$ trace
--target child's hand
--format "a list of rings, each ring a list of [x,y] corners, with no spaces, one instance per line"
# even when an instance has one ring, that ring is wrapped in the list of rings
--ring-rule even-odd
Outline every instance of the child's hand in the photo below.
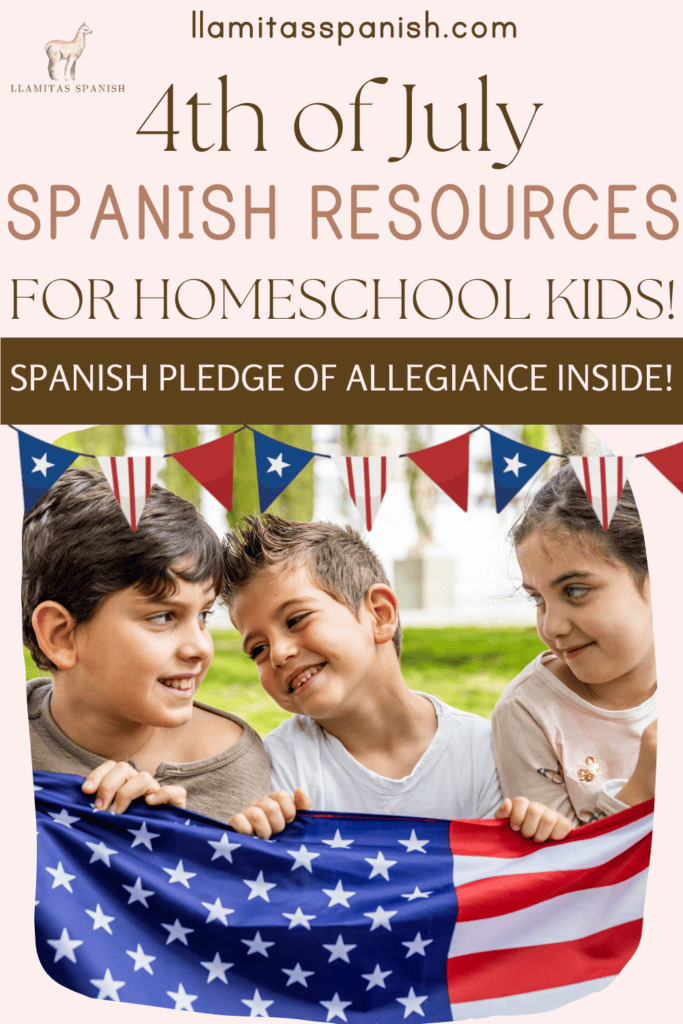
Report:
[[[549,839],[558,840],[565,838],[572,829],[572,823],[557,811],[537,802],[531,802],[523,797],[517,797],[513,800],[505,798],[502,804],[495,812],[495,819],[502,819],[509,818],[511,828],[515,831],[520,831],[525,838],[530,838],[537,842],[543,842]]]
[[[138,772],[128,763],[108,760],[91,772],[81,787],[85,794],[96,794],[95,803],[95,810],[109,810],[113,813],[123,813],[134,799],[144,796],[148,805],[168,804],[182,808],[186,806],[187,791],[181,786],[162,786],[147,772]]]
[[[249,835],[254,835],[263,839],[269,839],[272,834],[281,832],[295,817],[298,810],[311,810],[311,800],[302,789],[297,789],[293,796],[288,792],[283,790],[274,792],[253,803],[243,811],[237,814],[228,823],[235,831]]]
[[[633,774],[621,791],[616,795],[617,799],[631,806],[655,797],[655,784],[657,749],[657,719],[646,727],[641,737],[639,757]]]

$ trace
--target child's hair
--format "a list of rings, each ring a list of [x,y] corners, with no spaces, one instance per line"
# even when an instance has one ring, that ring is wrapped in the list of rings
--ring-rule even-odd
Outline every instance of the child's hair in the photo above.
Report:
[[[178,577],[192,583],[211,580],[218,594],[223,583],[223,566],[220,540],[190,502],[160,487],[154,485],[135,532],[131,529],[103,473],[88,469],[68,469],[24,517],[23,536],[22,617],[24,641],[39,669],[57,668],[40,649],[32,624],[33,611],[44,601],[51,600],[63,605],[79,625],[89,619],[105,596],[133,585],[152,599],[161,599],[176,590]]]
[[[302,564],[307,566],[315,583],[337,601],[345,605],[356,615],[370,587],[378,583],[391,586],[381,561],[355,529],[324,522],[309,523],[286,520],[267,513],[262,518],[256,515],[244,517],[235,533],[227,534],[224,543],[224,557],[225,575],[223,597],[228,605],[239,591],[264,567],[272,565],[291,567]],[[402,632],[399,621],[393,640],[398,656],[401,652]]]
[[[578,535],[596,546],[606,558],[621,560],[631,571],[639,588],[643,587],[648,575],[648,565],[642,524],[631,486],[626,482],[608,529],[604,530],[582,486],[571,465],[567,463],[536,493],[525,512],[512,528],[511,535],[516,546],[535,529]]]

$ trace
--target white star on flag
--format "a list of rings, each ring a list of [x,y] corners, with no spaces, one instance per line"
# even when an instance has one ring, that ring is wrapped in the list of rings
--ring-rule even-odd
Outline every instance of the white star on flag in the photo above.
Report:
[[[143,904],[147,908],[149,906],[146,899],[147,896],[155,895],[154,890],[146,890],[142,887],[140,875],[133,886],[129,886],[122,883],[122,887],[129,892],[130,896],[128,904],[139,902]]]
[[[284,916],[290,920],[288,930],[290,930],[297,926],[302,926],[310,931],[311,927],[308,922],[316,917],[316,915],[305,915],[299,906],[294,914],[283,912],[282,916]]]
[[[342,839],[339,829],[337,829],[334,838],[331,840],[322,840],[323,843],[333,848],[349,848],[354,841],[353,839],[347,840]]]
[[[408,950],[405,957],[408,958],[414,954],[418,954],[426,957],[425,948],[434,941],[433,939],[423,940],[419,931],[411,942],[401,942]]]
[[[266,902],[270,902],[268,892],[272,888],[276,887],[276,883],[269,883],[265,882],[263,871],[260,871],[256,880],[241,879],[245,884],[250,887],[251,891],[248,898],[250,900],[256,897],[262,897]]]
[[[348,899],[356,894],[354,891],[344,891],[341,878],[334,889],[323,889],[322,892],[331,898],[327,908],[337,905],[342,905],[350,910]]]
[[[131,843],[131,849],[139,845],[143,845],[151,851],[153,852],[152,844],[152,840],[159,837],[160,834],[153,833],[148,830],[146,822],[143,821],[140,829],[127,829],[128,832],[135,836],[135,840]]]
[[[335,993],[333,999],[328,1001],[319,1001],[322,1006],[327,1010],[327,1022],[332,1021],[334,1017],[338,1016],[344,1021],[348,1020],[344,1012],[345,1008],[351,1005],[351,1001],[344,1001],[340,1000],[338,993]]]
[[[282,968],[281,971],[289,976],[286,988],[293,984],[298,983],[302,985],[303,987],[308,988],[306,980],[307,976],[311,976],[316,972],[303,970],[299,962],[298,961],[294,969],[290,969]]]
[[[167,945],[178,939],[182,943],[187,946],[188,944],[186,936],[195,930],[191,928],[186,928],[182,926],[178,918],[176,918],[173,924],[162,923],[162,927],[170,933],[166,941],[166,945]]]
[[[181,983],[179,983],[177,992],[167,991],[166,994],[175,1001],[175,1009],[181,1011],[179,1010],[193,1011],[192,1003],[198,998],[197,995],[188,994]]]
[[[503,457],[507,465],[503,472],[505,473],[512,472],[518,479],[519,475],[519,470],[526,467],[527,465],[519,461],[519,452],[517,452],[512,460],[504,456]]]
[[[250,1017],[255,1017],[260,1016],[264,1017],[268,1016],[267,1012],[267,1008],[273,1004],[274,1000],[264,1000],[260,997],[259,990],[256,988],[252,1000],[244,999],[240,1000],[250,1008]]]
[[[234,909],[231,909],[223,907],[220,898],[217,897],[214,903],[202,902],[202,904],[209,912],[205,924],[215,920],[220,920],[223,925],[228,926],[227,915],[235,913]]]
[[[201,966],[205,968],[208,972],[206,982],[209,983],[217,978],[225,984],[228,984],[225,974],[226,971],[232,968],[235,964],[221,961],[219,953],[217,951],[212,961],[201,962]]]
[[[183,862],[181,858],[174,869],[163,868],[164,871],[169,874],[169,884],[178,882],[188,889],[190,888],[188,880],[193,877],[196,877],[196,873],[192,872],[188,872],[184,870]]]
[[[345,944],[341,933],[334,944],[323,944],[323,947],[331,953],[328,963],[332,963],[339,958],[347,963],[351,963],[347,953],[356,948],[356,944]]]
[[[409,894],[401,894],[402,898],[406,898],[410,902],[416,899],[421,898],[427,898],[434,893],[431,891],[423,892],[416,886],[413,892]]]
[[[420,840],[417,838],[415,830],[413,828],[410,838],[407,840],[397,840],[400,844],[405,846],[407,852],[416,852],[426,853],[425,847],[429,842],[429,840]]]
[[[65,957],[74,963],[78,962],[73,950],[83,944],[83,940],[71,940],[68,931],[64,927],[59,939],[51,939],[47,940],[48,944],[52,946],[55,950],[54,963]]]
[[[116,919],[112,916],[109,916],[104,913],[99,903],[97,903],[95,912],[86,908],[86,912],[93,920],[93,931],[103,927],[109,935],[113,934],[111,929],[108,923]]]
[[[408,996],[396,998],[396,1001],[400,1003],[405,1007],[404,1020],[412,1013],[417,1013],[424,1017],[425,1015],[421,1005],[428,997],[417,997],[413,987],[411,987]]]
[[[302,843],[298,851],[288,850],[287,853],[295,859],[291,869],[293,871],[303,866],[312,874],[312,860],[320,856],[320,854],[308,851]]]
[[[47,469],[54,468],[54,464],[47,462],[47,450],[39,460],[35,456],[31,456],[35,464],[34,468],[31,471],[32,473],[39,472],[45,477],[47,476]]]
[[[92,851],[92,855],[89,864],[92,864],[98,861],[103,861],[107,867],[111,867],[110,858],[111,855],[116,855],[117,851],[114,849],[108,848],[105,843],[102,841],[98,843],[94,843],[86,842],[86,846]]]
[[[281,479],[284,468],[289,468],[290,464],[285,463],[283,460],[283,452],[280,452],[276,459],[267,456],[268,460],[271,464],[266,473],[276,472]]]
[[[110,998],[114,1001],[120,1001],[118,993],[118,989],[124,986],[126,982],[114,980],[112,976],[109,968],[107,968],[103,979],[90,979],[90,983],[98,988],[98,993],[97,1000]]]
[[[153,971],[150,965],[157,957],[145,954],[142,946],[138,943],[136,951],[126,950],[126,953],[133,959],[135,964],[134,969],[136,971],[143,969],[151,975],[153,975]]]
[[[45,868],[49,873],[53,875],[53,879],[52,889],[63,885],[70,893],[74,893],[70,883],[76,876],[66,873],[60,860],[56,869],[48,867]]]
[[[259,930],[257,931],[253,940],[242,939],[241,942],[249,947],[247,955],[252,955],[256,953],[268,958],[267,949],[275,944],[274,942],[262,940]]]
[[[59,813],[55,812],[48,812],[49,816],[57,823],[61,824],[68,828],[71,828],[72,824],[80,820],[80,817],[69,815],[65,808],[63,808]]]
[[[391,931],[390,919],[396,915],[397,911],[386,911],[379,905],[374,912],[364,913],[363,916],[369,917],[373,922],[370,931],[373,931],[381,926],[387,930]]]
[[[220,841],[206,841],[215,851],[211,859],[212,861],[221,857],[223,857],[229,861],[229,863],[233,863],[232,856],[232,851],[238,849],[242,844],[230,842],[227,833],[224,832]]]
[[[363,858],[374,867],[369,877],[371,879],[377,875],[380,875],[389,881],[388,870],[398,862],[386,859],[381,851],[379,851],[376,858]]]
[[[386,988],[384,979],[394,972],[390,971],[381,971],[379,963],[377,964],[374,970],[371,974],[364,974],[360,976],[369,982],[365,991],[368,991],[377,986],[384,988]]]

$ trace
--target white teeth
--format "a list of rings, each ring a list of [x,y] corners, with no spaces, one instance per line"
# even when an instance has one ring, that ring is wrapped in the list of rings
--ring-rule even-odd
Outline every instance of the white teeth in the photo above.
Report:
[[[192,685],[192,679],[171,679],[169,680],[161,680],[162,684],[168,687],[183,690],[191,689]]]
[[[295,691],[299,688],[313,676],[319,672],[324,666],[321,664],[306,670],[300,675],[295,678],[291,685],[291,691]]]

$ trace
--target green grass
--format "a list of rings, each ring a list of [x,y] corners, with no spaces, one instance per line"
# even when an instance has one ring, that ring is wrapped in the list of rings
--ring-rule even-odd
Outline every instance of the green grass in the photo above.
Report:
[[[518,627],[496,628],[470,626],[435,628],[405,628],[402,664],[403,677],[410,688],[426,691],[454,706],[489,718],[496,700],[508,682],[543,649],[534,629]],[[232,631],[214,630],[215,656],[198,696],[204,702],[234,713],[247,720],[261,735],[265,735],[289,716],[278,708],[260,687],[255,666],[242,652],[238,634]],[[41,675],[25,650],[27,678]]]

